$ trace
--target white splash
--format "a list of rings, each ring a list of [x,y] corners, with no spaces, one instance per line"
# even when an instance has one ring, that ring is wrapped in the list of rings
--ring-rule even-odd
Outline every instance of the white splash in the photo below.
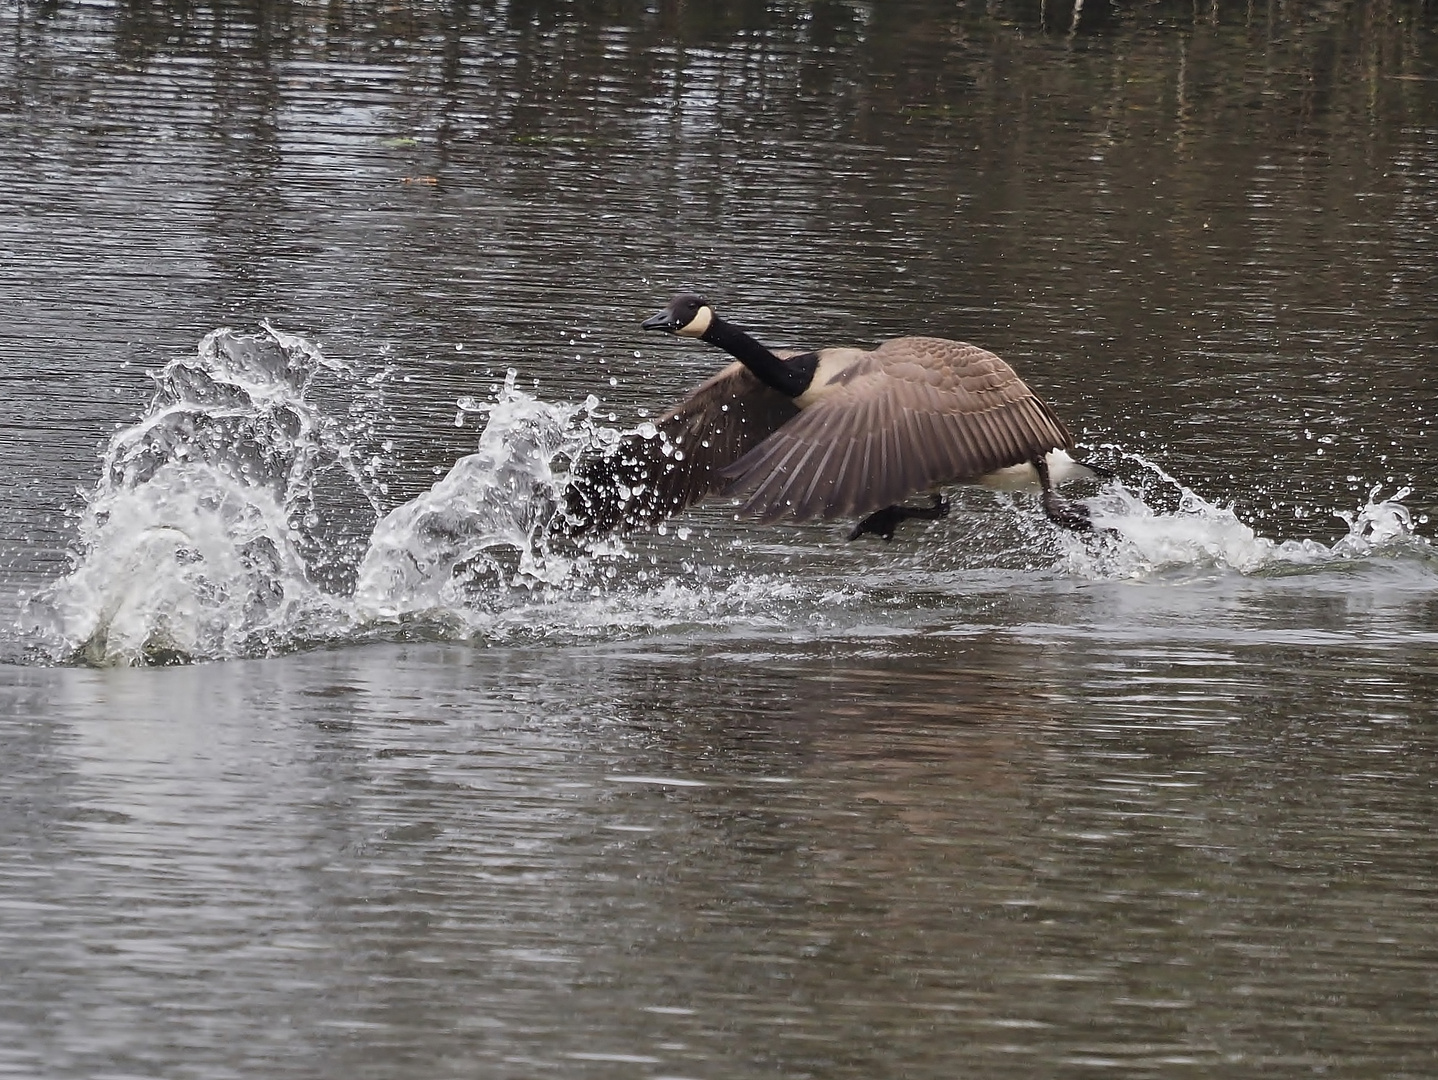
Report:
[[[202,340],[196,356],[174,360],[155,376],[158,388],[145,419],[113,436],[104,455],[101,477],[80,521],[75,570],[54,585],[48,598],[58,650],[93,664],[132,664],[263,653],[270,642],[294,640],[315,623],[332,624],[338,609],[312,579],[320,545],[306,525],[316,519],[316,494],[337,479],[372,505],[371,483],[349,455],[364,421],[338,422],[306,399],[313,382],[323,372],[349,381],[353,373],[302,339],[268,327],[256,336],[218,329]]]
[[[75,567],[41,599],[50,626],[41,635],[52,658],[100,665],[152,664],[272,654],[326,641],[363,640],[394,635],[491,640],[582,640],[727,620],[763,625],[770,609],[792,603],[795,590],[764,574],[731,574],[690,563],[674,572],[643,565],[622,541],[611,538],[578,545],[554,526],[563,520],[569,464],[582,452],[618,445],[620,433],[594,423],[597,400],[554,406],[516,389],[512,371],[488,404],[465,399],[460,408],[485,419],[478,445],[427,491],[382,515],[377,511],[384,461],[364,452],[378,407],[378,389],[304,340],[267,327],[255,336],[220,329],[205,338],[195,356],[174,361],[156,376],[157,392],[144,419],[115,435],[105,450],[101,476],[79,524]],[[344,420],[334,419],[312,399],[317,378],[328,374],[361,395]],[[336,541],[336,508],[363,509],[363,531],[345,563]]]
[[[146,417],[109,441],[98,482],[79,523],[75,566],[39,603],[48,618],[41,645],[51,658],[95,664],[140,664],[265,655],[327,642],[406,636],[493,641],[583,641],[670,630],[819,632],[912,603],[912,593],[949,574],[970,575],[990,556],[964,545],[912,549],[906,562],[878,548],[845,549],[819,528],[812,548],[772,551],[733,539],[758,560],[736,568],[730,549],[688,541],[688,521],[668,540],[575,542],[563,530],[569,465],[583,454],[620,445],[621,433],[596,422],[597,400],[555,406],[517,389],[512,371],[488,404],[462,398],[460,409],[485,419],[478,445],[425,493],[381,514],[386,460],[372,449],[387,370],[368,380],[300,338],[266,327],[259,335],[217,330],[202,341],[196,355],[166,365]],[[1343,514],[1348,534],[1334,543],[1269,540],[1139,456],[1121,452],[1144,476],[1138,492],[1113,481],[1089,502],[1098,531],[1087,538],[1059,532],[1027,510],[1014,516],[1031,535],[1017,546],[1028,561],[993,573],[1030,573],[1033,551],[1057,551],[1054,571],[1079,580],[1183,580],[1202,574],[1265,575],[1409,553],[1434,566],[1432,545],[1414,535],[1402,490]],[[879,567],[900,568],[905,584],[896,595]],[[776,570],[792,557],[807,560],[803,576]],[[1155,511],[1147,499],[1177,508]]]
[[[1415,545],[1429,546],[1413,534],[1410,513],[1401,501],[1411,492],[1406,486],[1387,498],[1380,498],[1378,484],[1370,489],[1366,503],[1355,511],[1335,513],[1348,524],[1348,533],[1330,546],[1312,539],[1276,541],[1259,535],[1229,508],[1213,504],[1167,474],[1162,468],[1133,453],[1123,455],[1177,494],[1177,508],[1172,512],[1155,511],[1140,494],[1116,480],[1088,502],[1097,532],[1093,538],[1067,537],[1058,568],[1074,576],[1092,579],[1143,579],[1175,574],[1182,576],[1215,571],[1250,575],[1291,572],[1345,561],[1403,552]]]
[[[515,373],[510,370],[494,404],[467,403],[466,410],[488,416],[477,451],[458,460],[446,476],[424,494],[394,509],[377,524],[359,569],[353,604],[363,619],[392,619],[418,612],[466,607],[474,584],[523,589],[565,584],[577,567],[576,559],[551,551],[549,526],[560,509],[565,475],[554,468],[589,444],[589,428],[574,423],[585,419],[598,402],[592,397],[581,406],[551,406],[515,389]]]

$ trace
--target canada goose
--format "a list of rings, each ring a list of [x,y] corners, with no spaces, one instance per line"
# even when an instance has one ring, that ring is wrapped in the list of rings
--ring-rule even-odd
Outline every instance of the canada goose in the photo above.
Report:
[[[949,506],[935,488],[949,483],[976,483],[998,488],[1039,487],[1046,516],[1073,531],[1092,528],[1086,509],[1059,498],[1053,485],[1080,476],[1107,475],[1068,456],[1074,440],[1062,422],[997,355],[973,345],[939,338],[905,337],[888,340],[871,350],[842,347],[803,352],[774,352],[720,316],[702,296],[682,292],[641,327],[705,341],[737,358],[653,424],[657,432],[628,436],[611,456],[578,463],[570,507],[577,533],[654,524],[715,492],[741,497],[740,513],[763,522],[860,517],[848,539],[871,532],[888,540],[903,520],[942,518]],[[906,506],[903,499],[930,491],[929,505]]]

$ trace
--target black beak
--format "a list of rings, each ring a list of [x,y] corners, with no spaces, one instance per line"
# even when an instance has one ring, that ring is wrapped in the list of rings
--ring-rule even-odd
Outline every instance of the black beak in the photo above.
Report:
[[[673,317],[667,308],[643,321],[641,328],[647,330],[660,330],[672,332],[673,328]]]

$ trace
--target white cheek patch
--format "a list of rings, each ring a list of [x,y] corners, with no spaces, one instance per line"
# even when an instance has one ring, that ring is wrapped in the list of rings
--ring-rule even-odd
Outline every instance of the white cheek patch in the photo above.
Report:
[[[700,337],[707,331],[711,324],[713,317],[713,311],[709,306],[705,305],[700,307],[694,318],[678,329],[676,333],[683,336]]]

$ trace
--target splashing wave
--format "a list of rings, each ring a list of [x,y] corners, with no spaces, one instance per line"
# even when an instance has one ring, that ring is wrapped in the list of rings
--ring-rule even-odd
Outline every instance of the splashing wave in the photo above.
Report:
[[[201,341],[196,357],[175,359],[156,375],[157,391],[143,420],[113,436],[106,449],[99,481],[80,520],[77,566],[49,592],[56,651],[90,663],[138,663],[261,653],[331,625],[342,608],[324,587],[334,573],[333,551],[315,531],[321,500],[375,505],[374,482],[353,459],[352,449],[366,434],[367,418],[361,413],[340,421],[308,399],[321,374],[352,381],[354,373],[302,339],[268,327],[256,336],[217,330]]]
[[[1229,572],[1250,576],[1301,573],[1360,560],[1400,557],[1434,565],[1435,551],[1429,543],[1414,534],[1410,512],[1401,502],[1411,492],[1407,486],[1382,499],[1379,484],[1370,488],[1366,503],[1353,512],[1334,512],[1348,526],[1348,533],[1330,545],[1312,539],[1277,541],[1260,536],[1228,507],[1216,506],[1166,473],[1161,467],[1133,453],[1122,454],[1145,475],[1137,492],[1122,483],[1112,483],[1089,504],[1100,535],[1098,543],[1069,543],[1058,565],[1066,573],[1089,579],[1150,579],[1170,576],[1189,577],[1196,573]],[[1145,500],[1154,484],[1166,488],[1177,505],[1173,512],[1154,511]]]
[[[158,389],[143,420],[113,437],[80,525],[75,566],[37,601],[35,634],[49,659],[102,665],[160,663],[274,654],[321,643],[403,638],[575,641],[689,627],[766,628],[825,623],[835,610],[862,608],[885,591],[882,573],[867,578],[837,564],[797,578],[768,565],[738,570],[714,544],[684,543],[678,568],[662,567],[616,538],[577,544],[550,526],[563,518],[569,464],[586,451],[616,445],[621,434],[596,422],[594,397],[578,405],[552,405],[516,389],[512,372],[491,403],[462,405],[485,419],[478,446],[424,494],[382,513],[382,458],[367,454],[382,401],[384,372],[368,380],[303,339],[267,326],[257,335],[217,329],[202,341],[195,356],[175,360],[155,376]],[[1402,491],[1344,515],[1349,533],[1334,544],[1268,540],[1136,455],[1124,454],[1145,476],[1137,492],[1114,481],[1089,502],[1100,531],[1094,539],[1059,534],[1054,572],[1081,580],[1178,579],[1198,573],[1281,574],[1388,556],[1412,559],[1438,575],[1432,546],[1414,534]],[[1178,509],[1156,512],[1144,499],[1157,483]],[[317,402],[347,394],[354,402],[342,416]],[[1055,539],[1046,523],[1023,528],[1048,531],[1036,548],[1053,550]]]

